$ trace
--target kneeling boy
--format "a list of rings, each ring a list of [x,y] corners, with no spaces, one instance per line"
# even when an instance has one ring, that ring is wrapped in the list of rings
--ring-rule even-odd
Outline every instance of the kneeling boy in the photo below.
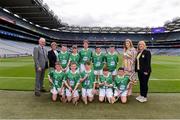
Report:
[[[50,72],[48,76],[48,78],[50,82],[52,85],[51,94],[52,92],[52,100],[55,101],[56,101],[57,97],[58,93],[59,94],[61,101],[65,102],[64,89],[65,74],[62,70],[62,69],[61,65],[57,62],[55,64],[55,70]]]
[[[103,75],[100,76],[99,91],[99,101],[102,102],[107,98],[109,103],[113,103],[112,99],[113,95],[113,91],[112,87],[113,89],[112,75],[109,73],[107,68],[104,68],[103,71]]]
[[[115,78],[114,83],[115,93],[114,91],[114,96],[118,101],[119,96],[122,103],[126,103],[127,101],[128,87],[129,89],[128,85],[129,87],[129,81],[130,81],[128,76],[125,75],[124,68],[121,68],[121,66],[118,70],[118,74]]]
[[[82,99],[86,105],[87,103],[89,102],[87,101],[92,102],[94,98],[95,88],[95,77],[94,72],[91,68],[91,64],[90,62],[86,62],[85,65],[85,72],[84,70],[81,74],[81,78],[80,81],[82,85]]]
[[[76,63],[72,62],[70,66],[71,70],[69,70],[66,74],[66,79],[67,79],[65,83],[66,87],[67,87],[66,90],[66,96],[69,103],[72,99],[73,104],[77,104],[79,99],[79,94],[77,89],[78,89],[79,84],[80,76],[76,69],[77,67]]]

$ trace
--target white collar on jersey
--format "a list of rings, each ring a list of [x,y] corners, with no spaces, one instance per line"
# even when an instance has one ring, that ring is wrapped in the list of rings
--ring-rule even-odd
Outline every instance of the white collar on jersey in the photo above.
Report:
[[[78,72],[76,71],[73,73],[71,69],[70,71],[72,74],[76,74]]]
[[[86,50],[83,48],[84,51],[88,51],[89,49],[88,47]]]
[[[91,72],[91,68],[89,71],[85,70],[86,73],[90,73]]]
[[[105,76],[104,74],[102,75],[107,78],[111,75],[110,74],[109,72],[107,76]]]
[[[115,55],[116,53],[117,52],[112,53],[108,52],[109,55]]]
[[[95,53],[98,57],[99,56],[103,53],[100,52],[98,55],[95,51]]]
[[[73,52],[72,54],[73,56],[77,56],[78,54],[79,53],[74,54]]]
[[[123,76],[117,75],[118,78],[124,78],[125,76],[124,74]]]
[[[68,51],[63,52],[62,50],[61,53],[62,54],[68,53],[66,52]]]
[[[63,71],[61,70],[59,71],[55,70],[56,73],[61,73]]]

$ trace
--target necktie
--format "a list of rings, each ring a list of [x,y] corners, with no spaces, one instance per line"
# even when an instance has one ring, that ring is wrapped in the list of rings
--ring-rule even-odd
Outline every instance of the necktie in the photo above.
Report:
[[[45,59],[45,54],[43,46],[42,49],[44,57]]]

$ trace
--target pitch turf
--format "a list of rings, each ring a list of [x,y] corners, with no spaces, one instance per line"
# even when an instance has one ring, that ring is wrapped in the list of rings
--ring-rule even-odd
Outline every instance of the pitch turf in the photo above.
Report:
[[[13,90],[33,90],[34,88],[34,64],[32,58],[33,57],[23,57],[19,58],[16,58],[0,59],[0,89]],[[153,71],[150,79],[149,86],[149,92],[166,92],[164,93],[171,92],[180,92],[180,56],[153,56],[152,61],[152,67]],[[48,90],[49,84],[48,86],[47,73],[46,75],[46,79],[45,81],[46,87]],[[134,87],[134,92],[139,92],[138,85]],[[119,67],[121,64],[121,62],[119,62]],[[121,58],[120,56],[120,61],[122,61]]]
[[[63,104],[59,102],[51,102],[49,93],[42,94],[42,97],[35,97],[33,92],[34,86],[34,67],[32,57],[11,58],[5,59],[0,59],[0,119],[6,118],[45,118],[43,119],[52,118],[87,118],[94,119],[92,118],[101,119],[110,119],[112,118],[123,119],[127,118],[132,119],[144,118],[142,119],[150,118],[148,119],[159,118],[165,119],[176,118],[180,118],[179,112],[180,104],[180,66],[180,56],[153,56],[152,61],[152,66],[153,70],[149,84],[149,102],[142,104],[135,100],[135,96],[137,96],[139,90],[138,85],[133,88],[134,93],[129,99],[127,104],[123,105],[124,104],[116,103],[112,105],[105,103],[100,103],[96,100],[92,103],[85,106],[81,101],[76,107],[70,103]],[[45,83],[47,89],[50,88],[46,77]],[[16,91],[20,89],[22,91]],[[121,62],[118,64],[121,65]]]
[[[3,119],[13,118],[19,119],[17,118],[30,119],[37,118],[46,119],[54,119],[59,118],[63,119],[68,118],[74,119],[72,118],[80,119],[81,118],[88,119],[124,119],[128,118],[131,119],[151,119],[155,118],[168,119],[176,119],[180,118],[179,110],[180,106],[180,93],[165,93],[167,94],[153,93],[149,94],[149,102],[143,104],[136,101],[134,96],[130,97],[128,103],[124,104],[116,103],[112,105],[107,103],[99,103],[97,100],[85,106],[81,101],[76,107],[70,103],[65,103],[65,104],[58,102],[51,102],[49,94],[44,94],[40,97],[35,97],[31,91],[13,91],[15,92],[9,91],[0,91],[0,118]]]

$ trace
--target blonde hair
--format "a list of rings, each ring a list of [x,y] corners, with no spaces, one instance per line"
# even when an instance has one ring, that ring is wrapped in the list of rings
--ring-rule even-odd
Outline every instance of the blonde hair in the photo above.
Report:
[[[57,46],[57,43],[56,42],[52,42],[51,44],[51,48],[54,44],[55,45]]]
[[[141,40],[142,41],[139,41],[137,46],[137,50],[140,50],[139,47],[140,44],[143,44],[144,45],[144,49],[148,48],[147,47],[145,41]]]
[[[124,49],[127,50],[126,43],[126,42],[130,43],[130,48],[134,48],[132,41],[133,40],[127,39],[126,39],[124,43]]]

